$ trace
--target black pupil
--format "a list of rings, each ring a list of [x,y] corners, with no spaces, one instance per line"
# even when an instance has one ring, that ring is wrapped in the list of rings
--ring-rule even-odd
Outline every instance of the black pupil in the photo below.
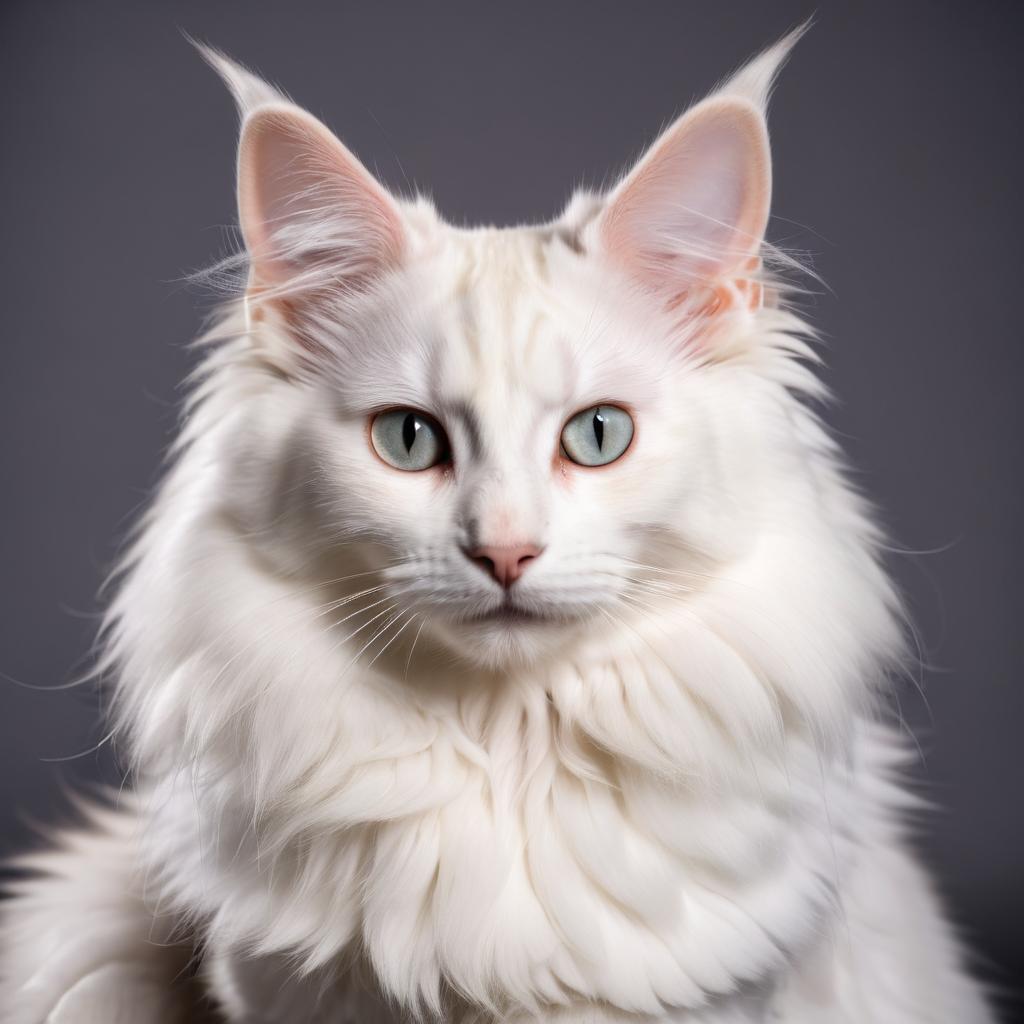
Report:
[[[603,450],[604,425],[605,421],[601,413],[600,409],[596,409],[594,414],[593,421],[593,428],[599,450]]]
[[[415,414],[409,413],[404,419],[402,427],[402,438],[408,454],[415,443],[421,425],[418,418]]]

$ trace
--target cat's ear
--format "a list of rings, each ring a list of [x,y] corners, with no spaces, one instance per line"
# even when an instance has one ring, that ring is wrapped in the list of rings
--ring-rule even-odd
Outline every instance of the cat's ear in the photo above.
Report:
[[[328,288],[336,294],[363,289],[401,260],[405,238],[401,212],[391,196],[328,128],[267,84],[219,53],[204,50],[204,56],[226,80],[238,103],[242,120],[238,162],[238,198],[240,225],[250,260],[250,293],[273,300],[278,297],[292,304]]]
[[[315,287],[361,288],[400,261],[404,235],[398,206],[356,158],[324,125],[297,107],[278,105],[264,107],[249,115],[243,124],[238,161],[238,197],[240,222],[251,261],[252,284],[256,287]]]
[[[762,54],[670,126],[610,194],[597,225],[600,248],[643,288],[661,296],[667,304],[676,305],[692,293],[706,294],[722,282],[756,278],[771,198],[771,165],[765,112],[772,81],[803,27]],[[757,285],[748,288],[750,301],[760,301]]]
[[[613,193],[601,222],[601,242],[607,253],[640,284],[672,301],[693,289],[730,276],[756,258],[762,242],[769,209],[771,182],[769,148],[763,116],[751,103],[729,97],[713,98],[701,103],[670,127]]]

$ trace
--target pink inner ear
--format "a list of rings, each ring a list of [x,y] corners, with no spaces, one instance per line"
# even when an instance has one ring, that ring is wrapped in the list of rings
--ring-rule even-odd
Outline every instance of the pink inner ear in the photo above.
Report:
[[[258,109],[244,125],[239,158],[239,206],[243,233],[252,258],[254,282],[262,286],[281,287],[288,283],[300,288],[329,282],[336,287],[358,288],[400,260],[404,244],[401,216],[393,200],[348,150],[318,121],[296,108],[278,107]]]
[[[731,98],[708,100],[683,117],[664,134],[612,195],[600,232],[607,252],[644,286],[668,294],[671,302],[700,285],[707,285],[747,270],[756,258],[762,242],[770,198],[770,165],[763,116],[751,103]]]

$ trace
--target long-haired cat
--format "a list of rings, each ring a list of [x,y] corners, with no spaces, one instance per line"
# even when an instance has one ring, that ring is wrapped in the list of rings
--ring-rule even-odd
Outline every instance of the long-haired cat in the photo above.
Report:
[[[884,721],[891,678],[907,664],[900,602],[880,562],[881,535],[809,402],[821,396],[804,323],[786,306],[777,253],[764,243],[772,179],[764,105],[792,36],[754,60],[674,123],[608,194],[579,194],[553,224],[465,230],[445,224],[427,201],[392,197],[321,122],[224,57],[206,54],[232,88],[243,114],[237,184],[248,283],[210,332],[171,467],[132,544],[105,630],[102,675],[115,680],[115,727],[131,752],[134,788],[28,859],[0,929],[0,1014],[12,1024],[182,1021],[365,1024],[405,1021],[630,1024],[981,1024],[991,1020],[907,839],[903,820],[913,801],[899,784],[902,742]]]

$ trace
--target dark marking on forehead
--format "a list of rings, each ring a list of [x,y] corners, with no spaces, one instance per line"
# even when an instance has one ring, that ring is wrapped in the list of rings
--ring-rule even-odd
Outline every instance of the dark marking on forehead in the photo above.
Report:
[[[554,237],[577,255],[584,255],[585,249],[582,242],[580,229],[572,230],[565,228],[561,228],[554,232]]]
[[[556,225],[551,227],[538,229],[538,238],[542,245],[547,245],[559,242],[564,245],[577,255],[583,255],[586,251],[583,245],[581,235],[583,225],[568,226],[564,225]]]

